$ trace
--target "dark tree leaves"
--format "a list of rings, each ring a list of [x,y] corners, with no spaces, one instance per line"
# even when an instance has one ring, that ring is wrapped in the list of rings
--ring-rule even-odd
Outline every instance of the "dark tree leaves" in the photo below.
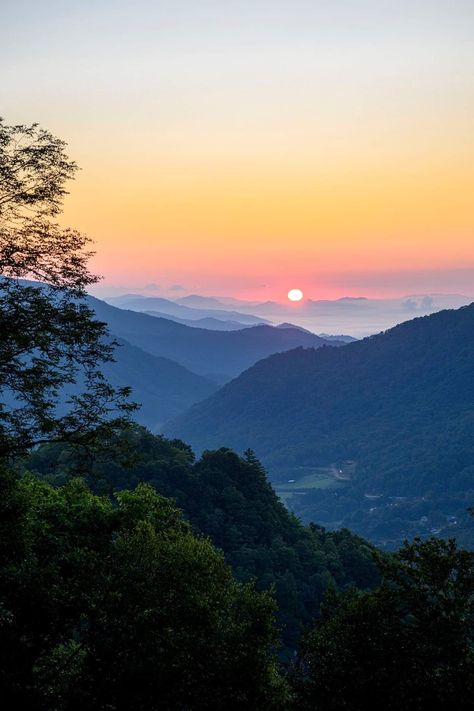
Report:
[[[77,231],[60,227],[54,220],[61,210],[66,181],[74,176],[78,166],[65,153],[65,143],[34,124],[30,126],[9,126],[0,121],[0,457],[18,454],[41,441],[67,440],[88,443],[99,433],[103,434],[125,425],[133,406],[126,401],[127,389],[115,391],[102,377],[100,365],[113,359],[113,346],[105,325],[97,321],[85,301],[85,288],[99,279],[87,269],[90,239]]]

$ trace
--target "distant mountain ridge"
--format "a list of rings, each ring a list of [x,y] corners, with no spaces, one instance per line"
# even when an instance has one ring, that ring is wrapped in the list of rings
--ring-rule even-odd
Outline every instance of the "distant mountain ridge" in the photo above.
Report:
[[[239,312],[250,313],[255,316],[260,316],[276,323],[287,322],[294,323],[314,333],[347,334],[353,337],[361,338],[387,329],[410,318],[426,315],[445,309],[458,308],[471,302],[473,297],[460,294],[450,294],[429,293],[395,298],[374,298],[346,296],[339,299],[321,299],[307,298],[296,304],[285,302],[281,303],[269,300],[264,302],[242,302],[234,306]]]
[[[158,318],[163,318],[174,321],[192,328],[199,328],[209,330],[228,331],[239,330],[250,327],[248,326],[250,325],[235,321],[222,320],[214,317],[209,317],[194,319],[185,319],[158,311],[151,310],[142,312]]]
[[[149,353],[170,359],[199,375],[215,374],[221,382],[224,375],[227,379],[234,377],[257,361],[273,353],[289,350],[297,346],[319,347],[330,343],[315,335],[305,333],[296,329],[278,329],[268,325],[250,327],[234,331],[214,331],[189,327],[164,318],[158,318],[140,312],[116,308],[93,297],[88,297],[89,303],[99,319],[107,323],[111,332],[123,339]]]
[[[200,308],[211,308],[224,309],[226,308],[226,304],[217,298],[213,297],[202,296],[197,294],[192,294],[184,297],[181,297],[175,300],[179,304]]]
[[[344,341],[342,342],[349,343],[354,342],[359,339],[357,339],[351,336],[347,335],[340,334],[332,335],[324,333],[319,333],[318,335],[322,338],[326,339],[330,341]]]
[[[348,343],[356,341],[357,339],[351,336],[347,335],[332,335],[324,333],[318,333],[317,335],[322,338],[329,341],[336,341]],[[307,333],[313,333],[313,332],[300,326],[296,325],[286,322],[280,324],[278,324],[276,328],[295,328]]]
[[[255,316],[250,313],[243,313],[233,310],[210,308],[198,308],[192,307],[161,297],[133,297],[129,299],[118,297],[115,299],[109,299],[108,302],[113,305],[115,300],[119,308],[140,312],[157,311],[172,316],[191,320],[195,320],[210,317],[227,321],[238,321],[247,325],[255,325],[264,323],[269,324],[268,320],[261,316]]]
[[[139,308],[145,311],[149,310],[160,311],[182,319],[208,317],[248,323],[242,316],[247,315],[261,321],[265,320],[272,323],[290,323],[322,336],[326,334],[348,334],[352,337],[360,338],[377,333],[416,316],[428,315],[444,309],[458,308],[471,302],[473,297],[461,294],[428,292],[388,298],[379,298],[347,295],[337,299],[316,299],[305,293],[306,299],[296,304],[284,300],[280,302],[270,300],[262,301],[253,301],[220,296],[204,296],[197,294],[176,298],[166,299],[167,306],[161,309],[158,305]],[[126,304],[137,298],[142,299],[146,297],[133,295],[108,298],[109,303],[127,308]],[[179,306],[193,309],[189,314],[179,310]],[[230,316],[231,312],[238,313],[240,317]]]

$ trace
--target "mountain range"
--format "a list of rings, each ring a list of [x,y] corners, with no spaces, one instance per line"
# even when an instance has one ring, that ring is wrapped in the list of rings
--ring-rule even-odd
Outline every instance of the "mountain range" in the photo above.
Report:
[[[361,296],[348,296],[336,299],[322,299],[306,298],[299,303],[279,302],[271,300],[261,301],[251,301],[223,296],[204,296],[197,294],[170,299],[130,294],[105,299],[112,305],[144,311],[159,311],[167,317],[193,320],[205,318],[214,318],[224,321],[235,321],[248,325],[264,321],[272,323],[290,323],[321,335],[325,333],[342,333],[361,338],[387,329],[410,318],[426,315],[445,309],[458,308],[471,302],[473,297],[460,294],[434,293],[420,293],[391,298],[368,298]]]
[[[272,480],[288,503],[306,518],[321,517],[321,501],[327,520],[342,522],[354,508],[353,495],[363,499],[375,511],[392,498],[403,500],[456,496],[474,490],[474,304],[455,310],[449,310],[411,320],[380,334],[337,348],[300,348],[262,360],[203,402],[197,404],[165,428],[165,434],[183,438],[199,451],[223,445],[240,450],[251,446],[269,469]],[[345,500],[348,506],[333,507],[333,502]]]
[[[236,321],[245,325],[256,325],[270,322],[261,316],[255,316],[250,313],[243,313],[223,308],[214,308],[215,304],[220,303],[213,299],[211,308],[191,307],[184,304],[160,297],[147,297],[130,295],[130,297],[114,297],[107,300],[111,305],[116,305],[123,309],[142,312],[156,311],[166,315],[189,320],[196,320],[206,318],[214,318],[226,321]]]
[[[115,307],[93,297],[88,297],[90,306],[95,312],[98,319],[107,323],[112,334],[153,355],[168,358],[176,362],[197,374],[212,378],[219,382],[226,378],[231,379],[259,360],[273,353],[289,350],[297,346],[318,347],[329,344],[327,340],[295,328],[285,328],[281,329],[266,325],[260,325],[233,331],[215,331],[189,327],[164,318],[159,318],[135,311]]]
[[[224,331],[241,330],[248,327],[248,324],[236,321],[228,320],[223,320],[220,318],[208,317],[193,319],[186,319],[173,315],[162,312],[151,310],[142,312],[158,318],[164,318],[194,328],[200,328],[208,330],[217,330]]]
[[[231,332],[206,329],[189,326],[167,319],[113,306],[89,295],[86,301],[99,320],[107,324],[111,338],[118,343],[113,362],[103,364],[102,371],[113,387],[128,386],[132,388],[132,400],[141,406],[134,416],[137,422],[156,432],[166,422],[186,410],[194,403],[207,397],[220,386],[251,365],[269,354],[290,349],[298,345],[310,345],[317,347],[330,342],[292,326],[282,329],[266,325],[247,327],[240,323],[238,330]],[[83,383],[79,373],[77,385],[68,386],[62,393],[58,403],[58,413],[65,410],[67,398],[80,392]],[[44,288],[40,282],[24,281],[25,285]],[[124,300],[129,301],[134,295],[125,295]]]

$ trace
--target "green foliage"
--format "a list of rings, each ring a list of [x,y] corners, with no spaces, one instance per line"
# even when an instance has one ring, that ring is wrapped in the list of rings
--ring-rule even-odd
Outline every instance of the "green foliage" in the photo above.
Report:
[[[474,689],[474,553],[458,549],[453,541],[431,539],[425,542],[417,541],[410,545],[406,544],[396,556],[379,562],[383,578],[381,586],[373,592],[349,591],[343,594],[331,593],[323,607],[323,613],[315,628],[305,638],[296,679],[299,690],[299,709],[344,709],[356,711],[374,708],[417,710],[440,708],[472,709]]]
[[[118,453],[113,457],[111,441],[108,451],[94,461],[84,460],[82,451],[58,445],[44,446],[31,455],[27,466],[52,482],[62,483],[73,473],[89,471],[88,480],[94,489],[102,492],[134,486],[143,481],[150,483],[162,495],[174,498],[196,531],[209,536],[214,544],[223,550],[237,578],[242,581],[256,580],[258,589],[274,589],[279,608],[278,617],[286,647],[295,649],[302,626],[312,621],[318,613],[320,602],[328,585],[332,583],[342,587],[352,584],[365,588],[375,585],[378,580],[372,549],[366,542],[347,531],[329,533],[317,526],[304,527],[282,504],[269,484],[263,467],[252,452],[248,451],[243,458],[226,449],[205,453],[196,463],[190,447],[177,440],[171,441],[137,427],[123,433],[113,441]],[[123,453],[135,452],[132,460],[123,462]]]
[[[9,521],[2,531],[0,569],[0,692],[7,708],[74,709],[176,709],[277,708],[287,692],[277,672],[272,650],[277,640],[273,623],[274,603],[268,594],[255,592],[252,586],[237,584],[222,557],[205,538],[195,536],[174,505],[145,484],[119,493],[114,501],[92,494],[81,480],[74,479],[57,489],[28,475],[18,481],[8,472],[2,472],[2,521]]]

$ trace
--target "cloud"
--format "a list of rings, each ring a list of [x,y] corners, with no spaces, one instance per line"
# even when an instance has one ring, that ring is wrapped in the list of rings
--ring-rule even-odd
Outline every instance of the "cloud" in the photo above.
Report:
[[[168,292],[169,291],[179,292],[186,291],[186,288],[183,286],[179,284],[174,284],[168,288]]]
[[[402,307],[405,311],[412,312],[416,311],[417,307],[417,303],[412,299],[408,299],[403,302],[402,303]]]

